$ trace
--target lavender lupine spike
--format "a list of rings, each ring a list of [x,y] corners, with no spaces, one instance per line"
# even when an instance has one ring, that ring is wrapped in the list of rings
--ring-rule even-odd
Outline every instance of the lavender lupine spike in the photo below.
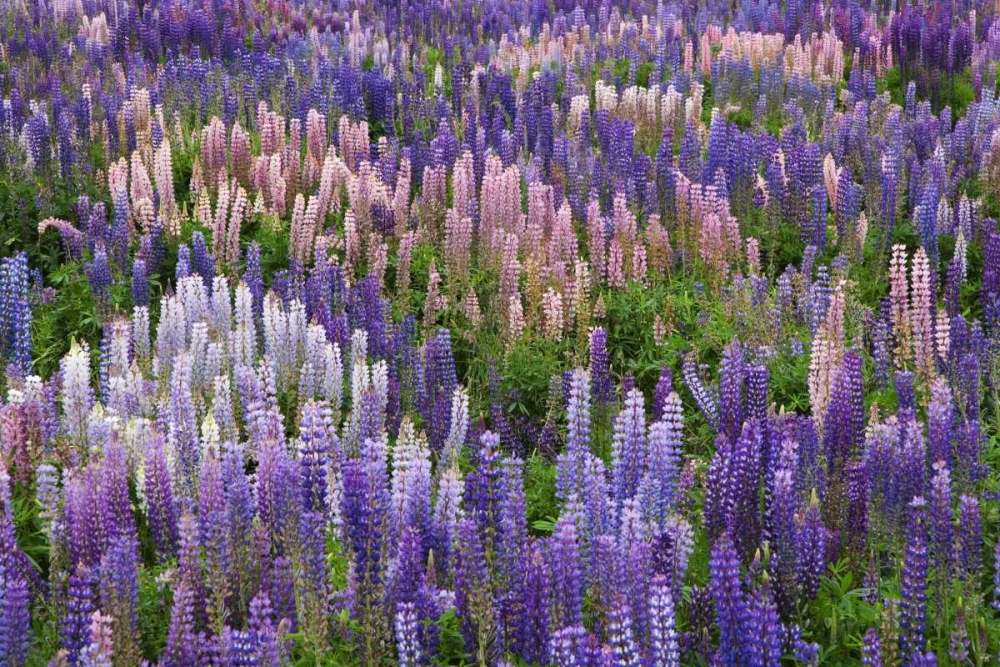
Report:
[[[711,427],[717,431],[719,430],[719,413],[718,404],[715,398],[706,387],[702,379],[693,354],[689,353],[684,357],[683,366],[683,375],[685,383],[692,395],[696,404]]]
[[[615,418],[612,451],[612,469],[615,497],[620,507],[623,502],[634,497],[637,491],[647,459],[647,445],[643,395],[638,389],[632,389],[625,398],[625,404],[621,413]]]
[[[565,451],[560,455],[557,467],[557,492],[563,501],[574,495],[581,496],[583,491],[584,471],[587,457],[590,451],[591,417],[590,411],[591,381],[588,373],[580,368],[573,372],[569,387],[569,398],[567,404],[567,430]]]
[[[413,603],[403,603],[397,611],[394,622],[395,628],[395,636],[400,667],[416,667],[421,663],[423,654],[419,642],[418,622]]]
[[[682,435],[683,423],[682,408],[679,396],[672,391],[664,403],[663,420],[650,426],[648,437],[648,465],[639,485],[638,496],[645,518],[656,526],[662,528],[675,502],[676,487],[680,472],[680,463],[683,450]]]
[[[27,375],[31,366],[31,304],[29,298],[29,271],[27,253],[20,252],[11,257],[4,258],[0,263],[0,312],[0,359],[5,359],[5,364],[13,364],[22,375]]]
[[[642,663],[640,657],[637,643],[634,635],[630,609],[623,596],[619,596],[614,602],[609,613],[607,633],[615,667],[639,667]]]
[[[669,582],[664,577],[655,577],[650,592],[650,657],[654,666],[661,667],[678,667],[680,663],[680,654],[673,596]]]

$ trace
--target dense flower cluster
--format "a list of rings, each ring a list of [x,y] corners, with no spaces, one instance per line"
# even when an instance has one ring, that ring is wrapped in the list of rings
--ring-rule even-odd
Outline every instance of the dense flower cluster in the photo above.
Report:
[[[4,4],[0,9],[0,497],[0,665],[162,667],[313,664],[611,667],[988,664],[1000,652],[996,469],[990,446],[1000,414],[1000,12],[994,1],[875,3],[865,0],[632,0],[316,3],[293,0],[253,3],[85,0]]]

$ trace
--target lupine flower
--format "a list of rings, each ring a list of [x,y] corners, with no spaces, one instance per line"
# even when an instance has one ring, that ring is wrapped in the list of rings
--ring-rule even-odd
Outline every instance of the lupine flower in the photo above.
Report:
[[[928,566],[927,529],[925,512],[926,502],[923,498],[918,496],[910,504],[910,524],[901,580],[902,592],[901,604],[900,639],[900,648],[904,656],[923,651],[925,647],[926,613]]]
[[[740,579],[739,560],[728,534],[724,533],[712,548],[710,566],[712,590],[720,632],[720,653],[723,664],[730,665],[740,664],[740,644],[743,631],[742,625],[745,614],[745,604]]]

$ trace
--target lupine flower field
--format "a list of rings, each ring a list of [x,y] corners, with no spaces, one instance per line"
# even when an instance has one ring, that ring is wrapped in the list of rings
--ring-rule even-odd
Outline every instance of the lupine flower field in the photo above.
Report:
[[[977,0],[0,0],[0,667],[357,667],[994,666],[1000,654],[1000,2]]]

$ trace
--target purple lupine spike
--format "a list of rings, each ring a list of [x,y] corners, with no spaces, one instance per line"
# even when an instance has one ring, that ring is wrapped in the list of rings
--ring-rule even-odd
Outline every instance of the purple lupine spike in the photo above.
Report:
[[[745,379],[746,395],[746,418],[755,418],[762,421],[766,419],[768,405],[767,401],[770,378],[770,373],[766,366],[760,365],[752,365],[746,369]]]
[[[728,495],[732,513],[726,529],[731,531],[739,552],[749,560],[759,543],[761,527],[760,514],[760,489],[762,473],[763,437],[760,422],[752,418],[743,424],[742,431],[731,451],[732,455]]]
[[[564,514],[557,523],[553,534],[549,542],[549,554],[548,561],[552,568],[553,624],[557,627],[567,627],[582,623],[583,581],[575,518],[572,514]]]
[[[715,398],[706,387],[701,377],[693,354],[689,353],[684,357],[683,366],[683,375],[684,381],[696,404],[710,426],[715,430],[719,431],[719,412],[718,403]]]
[[[883,664],[881,652],[882,653],[881,641],[878,632],[875,628],[869,628],[864,637],[862,647],[862,658],[861,662],[864,667],[882,667]]]
[[[203,635],[197,631],[196,626],[197,608],[194,596],[186,581],[182,579],[175,585],[173,593],[173,604],[166,645],[162,659],[163,664],[167,667],[182,667],[188,665],[200,664],[204,642]]]
[[[26,253],[20,252],[11,257],[4,258],[0,263],[0,321],[0,359],[4,359],[4,365],[11,364],[15,365],[23,376],[31,370],[31,305],[29,297],[28,262]]]
[[[634,389],[627,394],[622,412],[615,418],[612,451],[612,469],[615,498],[620,508],[623,502],[634,497],[637,492],[642,473],[647,461],[647,445],[643,395],[639,390]]]
[[[864,400],[862,380],[862,360],[857,352],[850,350],[845,353],[842,365],[834,381],[830,402],[824,422],[824,439],[827,451],[828,465],[836,469],[842,469],[852,453],[860,447],[864,436]],[[831,410],[834,402],[837,408]]]
[[[94,578],[85,566],[78,566],[75,572],[70,575],[66,601],[66,610],[60,625],[60,635],[63,647],[67,652],[67,660],[70,665],[76,665],[81,651],[89,642],[91,616],[95,609],[95,603],[96,594]]]
[[[680,651],[675,614],[675,607],[670,583],[665,577],[657,576],[653,580],[650,592],[649,610],[650,614],[649,652],[652,664],[661,667],[680,667]]]
[[[955,628],[950,634],[949,650],[948,655],[955,664],[967,664],[970,654],[970,647],[971,643],[963,612],[960,607],[955,619]]]
[[[101,485],[108,514],[106,527],[109,540],[118,536],[136,537],[136,528],[132,508],[129,487],[130,472],[129,467],[128,454],[123,443],[113,440],[105,448],[104,459],[101,472]]]
[[[361,460],[348,460],[343,465],[342,515],[345,523],[345,536],[351,554],[356,582],[357,605],[363,622],[375,623],[375,615],[383,574],[384,531],[387,526],[388,496],[387,489],[381,486],[378,474],[368,462]]]
[[[12,564],[0,563],[0,657],[11,665],[17,667],[26,664],[31,641],[31,600],[28,583]]]
[[[683,425],[682,404],[676,392],[671,392],[664,402],[662,413],[662,420],[650,426],[648,440],[648,464],[639,486],[638,496],[644,517],[654,525],[662,529],[675,502],[676,487],[679,476],[683,445],[682,439]]]
[[[527,502],[525,496],[523,473],[523,464],[519,459],[505,458],[502,463],[499,483],[501,499],[495,528],[500,533],[495,542],[497,556],[496,567],[498,575],[509,580],[521,580],[528,551]]]
[[[665,402],[670,394],[674,391],[673,380],[673,372],[669,366],[662,366],[654,392],[654,396],[652,408],[653,413],[651,418],[654,422],[662,420],[663,415],[663,410]]]
[[[559,496],[564,502],[573,495],[582,496],[585,464],[590,450],[591,416],[590,409],[590,378],[586,371],[579,369],[573,372],[568,388],[566,447],[564,453],[560,455],[557,467],[556,489]]]
[[[921,496],[913,497],[910,507],[908,536],[901,575],[901,589],[900,650],[904,656],[920,653],[924,650],[926,642],[928,565],[928,544],[926,510],[926,502]]]
[[[897,371],[895,379],[898,409],[897,413],[898,419],[901,423],[906,423],[916,417],[916,404],[913,381],[914,377],[913,373],[906,371]]]
[[[794,440],[788,439],[783,442],[777,458],[773,484],[773,494],[769,512],[769,521],[771,533],[771,546],[772,570],[774,574],[775,595],[781,611],[787,614],[795,607],[798,590],[796,578],[798,556],[796,534],[796,515],[798,511],[798,491],[795,476],[798,465],[798,447]]]
[[[720,655],[722,664],[731,667],[741,664],[741,653],[740,648],[743,637],[743,621],[746,613],[740,573],[739,558],[728,533],[723,533],[716,541],[711,550],[710,565],[711,587],[720,634]]]
[[[440,555],[442,562],[446,562],[450,559],[457,535],[457,526],[462,515],[461,500],[464,493],[464,485],[457,468],[456,463],[442,473],[439,481],[433,519],[433,528],[435,551]]]
[[[869,482],[867,466],[863,460],[854,460],[847,467],[847,514],[845,527],[849,543],[856,553],[863,553],[868,537],[868,498]]]
[[[612,384],[610,363],[607,346],[608,342],[607,331],[602,327],[597,327],[590,332],[590,374],[593,399],[598,406],[607,406],[613,401],[614,389]]]
[[[423,656],[420,643],[418,620],[413,603],[402,603],[397,610],[394,621],[396,642],[399,662],[400,667],[416,667],[422,662]]]
[[[931,562],[937,573],[943,578],[950,576],[952,567],[958,563],[953,563],[954,549],[954,536],[950,471],[944,461],[938,461],[932,465],[933,473],[930,483],[928,510]]]
[[[332,417],[329,409],[311,400],[302,407],[299,425],[300,460],[303,509],[308,512],[318,512],[324,515],[328,510],[327,466],[332,452],[329,424]]]
[[[968,580],[975,581],[981,576],[982,568],[982,531],[981,514],[979,502],[975,496],[967,495],[962,495],[959,500],[959,519],[958,530],[959,552],[958,562],[962,573]]]
[[[550,566],[545,560],[544,551],[534,544],[526,554],[525,573],[521,590],[517,593],[518,607],[518,614],[512,634],[510,648],[526,660],[541,663],[545,660],[547,648],[550,644],[549,630],[551,623],[552,595]]]
[[[489,592],[489,575],[482,543],[475,522],[466,517],[459,522],[456,554],[455,571],[456,606],[462,619],[462,631],[465,638],[467,650],[474,655],[479,651],[487,652],[498,647],[480,646],[479,639],[491,636],[495,629],[495,612]]]
[[[790,642],[792,645],[792,653],[797,661],[810,667],[816,667],[819,663],[819,653],[820,647],[818,643],[814,642],[810,642],[803,638],[801,629],[796,625],[794,629],[791,633],[794,639]]]
[[[117,653],[122,656],[137,655],[140,649],[135,640],[138,627],[139,582],[138,577],[138,543],[133,537],[119,536],[112,541],[100,564],[99,588],[101,610],[112,617],[112,635]]]
[[[550,661],[554,667],[578,667],[591,664],[587,659],[587,634],[583,626],[578,625],[558,629],[554,631],[548,648]]]
[[[952,444],[955,422],[955,414],[951,391],[945,378],[941,376],[931,384],[931,398],[927,408],[928,451],[931,463],[941,461],[951,465],[954,460],[952,449]]]
[[[720,367],[719,389],[720,399],[720,430],[731,442],[735,442],[738,437],[743,426],[743,391],[745,370],[745,360],[742,347],[735,338],[723,351],[723,357]]]
[[[798,521],[796,541],[798,557],[797,564],[797,580],[802,597],[809,600],[815,597],[819,589],[820,581],[827,568],[827,545],[829,538],[829,533],[821,517],[817,495],[814,491],[809,504]]]
[[[770,591],[770,587],[766,582],[754,589],[745,609],[746,614],[743,620],[743,636],[741,641],[744,664],[771,667],[780,667],[783,650],[784,630],[779,619],[777,606]]]
[[[131,293],[134,305],[148,307],[149,305],[149,285],[146,261],[138,257],[133,263],[131,278]]]
[[[624,596],[619,595],[613,602],[608,617],[607,639],[615,667],[639,667],[642,663],[640,657],[637,643],[634,635],[630,609]]]

